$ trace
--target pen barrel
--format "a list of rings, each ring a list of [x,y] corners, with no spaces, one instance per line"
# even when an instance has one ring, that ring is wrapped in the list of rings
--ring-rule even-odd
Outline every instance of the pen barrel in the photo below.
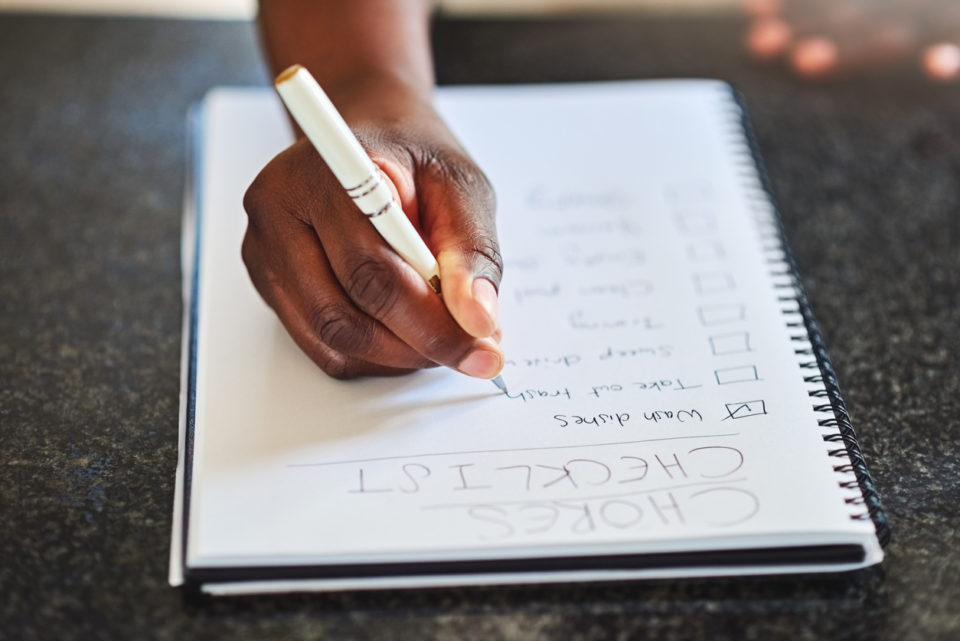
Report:
[[[305,68],[299,68],[293,75],[276,85],[277,90],[291,114],[306,136],[317,150],[342,186],[349,191],[358,188],[376,171],[376,167],[326,94],[310,73]]]
[[[347,191],[361,212],[368,217],[373,225],[390,246],[429,283],[435,288],[433,278],[439,279],[439,272],[436,259],[424,243],[419,234],[394,198],[385,176],[378,168],[374,168],[370,174],[354,188]]]
[[[377,230],[389,243],[394,250],[426,281],[435,289],[434,279],[439,280],[439,272],[438,263],[398,204],[391,199],[386,208],[378,215],[369,218]]]
[[[360,186],[352,190],[348,190],[348,193],[358,207],[367,217],[374,218],[382,214],[390,203],[394,202],[393,193],[383,178],[381,172],[375,170]]]

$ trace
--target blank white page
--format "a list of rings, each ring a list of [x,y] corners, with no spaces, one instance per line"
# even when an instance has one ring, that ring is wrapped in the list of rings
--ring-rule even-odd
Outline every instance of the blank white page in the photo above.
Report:
[[[499,235],[506,267],[500,294],[508,396],[490,384],[441,368],[397,378],[338,381],[329,378],[301,353],[250,283],[239,254],[246,223],[241,196],[260,168],[292,139],[279,101],[267,90],[217,90],[209,95],[204,110],[196,371],[196,398],[186,560],[189,567],[215,567],[512,558],[851,543],[865,546],[867,566],[882,557],[871,521],[850,518],[857,489],[840,489],[853,474],[839,474],[808,393],[823,386],[806,382],[796,350],[810,347],[804,331],[786,325],[798,319],[790,277],[774,274],[784,267],[773,210],[761,188],[740,124],[741,112],[726,84],[695,80],[556,86],[443,89],[436,99],[455,132],[491,180],[497,193]]]

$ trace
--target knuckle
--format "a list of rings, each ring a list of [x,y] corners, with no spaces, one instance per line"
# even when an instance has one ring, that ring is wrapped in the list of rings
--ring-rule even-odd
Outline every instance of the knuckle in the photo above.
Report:
[[[481,230],[477,230],[467,235],[457,246],[457,250],[464,256],[473,267],[473,276],[490,279],[498,288],[503,275],[504,267],[504,262],[496,237]]]
[[[241,257],[248,271],[252,273],[260,270],[263,261],[254,230],[248,228],[241,244]]]
[[[255,238],[248,229],[241,245],[241,258],[255,288],[268,304],[273,305],[274,293],[283,289],[283,285],[276,273],[270,266],[264,262],[263,254]]]
[[[245,266],[249,272],[257,266],[257,258],[253,239],[251,234],[251,230],[248,229],[245,234],[241,246],[241,257]]]
[[[248,229],[260,232],[275,226],[277,212],[289,209],[287,195],[276,188],[276,183],[266,174],[270,173],[265,169],[257,176],[244,193],[242,204],[248,218]]]
[[[310,222],[308,214],[313,204],[326,202],[313,187],[317,182],[313,173],[302,163],[295,162],[291,155],[292,148],[288,148],[264,166],[245,191],[242,202],[251,227],[270,226],[276,218],[286,216],[306,223]]]
[[[344,284],[345,289],[349,297],[362,309],[374,317],[380,318],[396,303],[398,290],[394,285],[394,280],[391,267],[384,263],[371,258],[367,258],[359,261],[350,271]]]
[[[489,278],[498,286],[502,278],[504,266],[504,261],[497,242],[485,235],[474,238],[470,249],[477,257],[481,258],[480,262],[480,268],[478,276]]]
[[[485,173],[477,167],[475,163],[461,151],[444,147],[437,147],[426,150],[422,163],[423,169],[430,177],[439,180],[452,182],[468,193],[474,198],[479,198],[486,204],[492,204],[494,197],[494,192],[491,184]]]
[[[322,342],[334,351],[345,354],[355,354],[362,350],[372,339],[371,323],[365,323],[343,305],[338,303],[321,303],[314,306],[309,313],[309,322]]]
[[[257,176],[244,193],[243,202],[243,206],[249,218],[253,221],[261,215],[264,209],[265,200],[264,195],[264,190],[262,186],[263,180],[262,173]]]
[[[341,353],[331,352],[324,355],[317,363],[321,370],[334,379],[345,380],[357,377],[357,373],[350,365],[350,359]]]
[[[448,364],[452,366],[461,362],[471,351],[471,340],[457,334],[442,334],[424,338],[423,352],[431,361]]]

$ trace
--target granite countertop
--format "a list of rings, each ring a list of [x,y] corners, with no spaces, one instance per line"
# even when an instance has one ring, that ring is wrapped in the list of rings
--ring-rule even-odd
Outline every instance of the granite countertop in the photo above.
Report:
[[[895,532],[882,568],[839,579],[690,580],[607,586],[564,586],[260,597],[212,601],[187,598],[166,584],[177,433],[181,313],[179,250],[188,107],[212,85],[266,83],[250,24],[5,15],[0,16],[0,504],[0,639],[217,639],[222,638],[505,639],[698,638],[721,639],[952,639],[960,637],[960,529],[957,438],[960,434],[960,87],[928,85],[907,69],[828,86],[809,86],[745,62],[737,44],[742,26],[732,19],[617,17],[503,22],[438,20],[434,37],[441,83],[480,83],[714,75],[735,82],[749,103],[786,228],[867,457]]]

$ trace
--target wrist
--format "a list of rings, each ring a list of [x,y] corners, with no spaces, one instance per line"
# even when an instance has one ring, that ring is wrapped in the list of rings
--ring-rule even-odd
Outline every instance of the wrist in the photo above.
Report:
[[[325,91],[346,121],[351,127],[368,126],[379,128],[391,128],[395,126],[408,129],[415,128],[414,124],[437,119],[432,102],[434,85],[413,81],[401,74],[383,73],[357,74],[347,80],[323,86]]]
[[[415,78],[402,72],[378,70],[354,75],[324,84],[324,90],[347,121],[380,120],[402,117],[410,113],[411,109],[431,105],[432,101],[433,85],[432,79]]]

